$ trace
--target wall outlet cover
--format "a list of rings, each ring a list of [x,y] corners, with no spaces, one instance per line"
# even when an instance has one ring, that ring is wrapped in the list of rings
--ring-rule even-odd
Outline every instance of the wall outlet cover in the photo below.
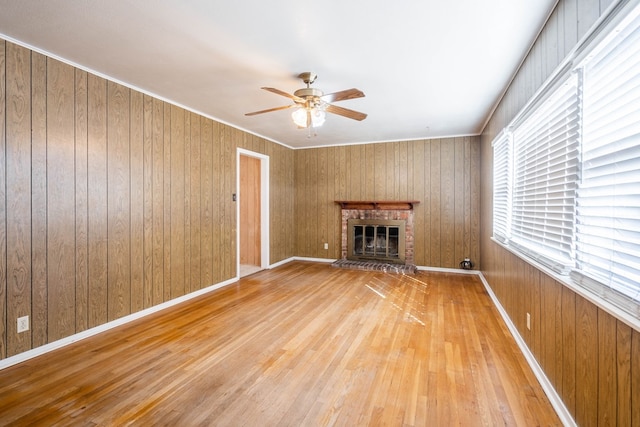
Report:
[[[29,330],[29,316],[22,316],[24,317],[19,317],[17,320],[17,332],[19,333],[24,332]]]

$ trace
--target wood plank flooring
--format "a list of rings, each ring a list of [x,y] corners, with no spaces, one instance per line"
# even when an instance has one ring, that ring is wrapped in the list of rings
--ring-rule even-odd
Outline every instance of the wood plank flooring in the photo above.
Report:
[[[414,276],[346,270],[312,262],[292,262],[274,269],[262,271],[214,292],[48,354],[0,371],[0,425],[99,425],[262,426],[387,425],[395,426],[557,425],[561,424],[477,277],[469,275],[421,272]]]

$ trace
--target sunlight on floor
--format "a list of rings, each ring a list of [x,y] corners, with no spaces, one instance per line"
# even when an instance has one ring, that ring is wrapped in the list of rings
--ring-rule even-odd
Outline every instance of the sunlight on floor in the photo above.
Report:
[[[374,280],[364,286],[388,302],[396,309],[404,313],[406,320],[414,321],[425,326],[424,319],[426,308],[423,302],[428,283],[415,276],[402,274],[399,282],[397,281],[398,275],[393,273],[394,280],[389,283],[382,279]]]

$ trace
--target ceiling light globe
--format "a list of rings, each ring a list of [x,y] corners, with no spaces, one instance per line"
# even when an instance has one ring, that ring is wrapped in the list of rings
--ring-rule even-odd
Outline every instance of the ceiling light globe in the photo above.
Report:
[[[294,122],[298,127],[302,127],[305,128],[308,126],[307,123],[307,112],[305,108],[298,108],[292,112],[291,116]]]
[[[311,111],[311,116],[312,124],[313,128],[322,126],[325,121],[326,115],[325,111],[321,109],[317,108],[313,108]]]

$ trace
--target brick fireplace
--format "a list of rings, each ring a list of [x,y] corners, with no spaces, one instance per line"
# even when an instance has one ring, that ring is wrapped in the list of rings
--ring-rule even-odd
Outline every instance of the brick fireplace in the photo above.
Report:
[[[375,237],[386,235],[386,245],[389,246],[389,232],[385,224],[404,224],[404,230],[400,234],[404,235],[404,240],[395,247],[405,250],[395,260],[389,256],[389,250],[382,250],[383,256],[379,257],[379,261],[388,261],[410,265],[414,265],[414,242],[413,219],[413,207],[419,201],[336,201],[341,207],[342,234],[341,255],[342,259],[353,259],[353,248],[363,243],[353,243],[353,236],[349,237],[350,230],[349,225],[350,219],[359,225],[369,224],[377,230],[386,230],[375,236],[369,243],[375,245]],[[375,259],[375,256],[365,258]]]

